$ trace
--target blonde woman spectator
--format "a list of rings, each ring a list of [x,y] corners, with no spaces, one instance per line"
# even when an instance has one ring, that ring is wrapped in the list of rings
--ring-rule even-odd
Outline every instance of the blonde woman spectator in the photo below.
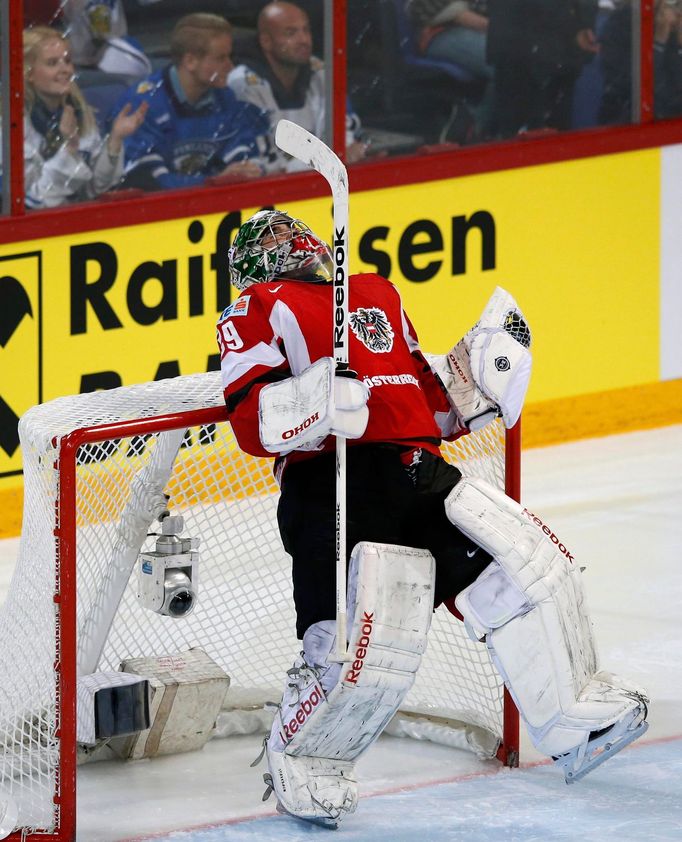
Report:
[[[113,121],[110,134],[105,138],[101,137],[94,115],[74,80],[74,68],[68,42],[59,32],[48,27],[37,26],[23,33],[25,105],[24,136],[25,180],[26,205],[31,208],[54,207],[70,202],[91,199],[113,187],[121,179],[123,167],[123,140],[137,130],[144,120],[147,108],[144,103],[134,111],[128,106],[122,109]]]

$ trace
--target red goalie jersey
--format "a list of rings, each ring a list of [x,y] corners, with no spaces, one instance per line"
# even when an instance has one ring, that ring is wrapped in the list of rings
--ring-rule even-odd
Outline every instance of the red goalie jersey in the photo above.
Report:
[[[333,286],[328,283],[315,283],[279,279],[249,286],[223,313],[217,327],[225,399],[231,423],[241,448],[256,456],[273,456],[262,448],[259,436],[258,406],[260,390],[269,383],[299,374],[320,358],[334,356],[332,345]],[[420,350],[415,332],[403,310],[399,293],[389,281],[375,274],[352,275],[349,281],[349,365],[370,388],[368,425],[362,437],[347,443],[388,442],[408,447],[422,447],[437,454],[442,435],[452,439],[453,413],[441,388]],[[309,452],[294,452],[287,459],[307,458],[316,454]],[[333,437],[324,442],[323,450],[334,449]]]

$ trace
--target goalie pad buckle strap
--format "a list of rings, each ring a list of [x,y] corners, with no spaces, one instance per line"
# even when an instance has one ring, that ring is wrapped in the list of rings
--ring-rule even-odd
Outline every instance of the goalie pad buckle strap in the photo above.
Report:
[[[357,794],[353,771],[355,761],[376,740],[398,708],[413,683],[424,651],[433,608],[435,571],[435,561],[428,551],[390,545],[362,542],[353,549],[349,570],[348,603],[353,621],[349,638],[354,661],[341,665],[327,662],[334,645],[333,620],[316,624],[306,632],[302,657],[296,660],[266,747],[272,786],[283,809],[301,819],[335,821],[356,808]]]

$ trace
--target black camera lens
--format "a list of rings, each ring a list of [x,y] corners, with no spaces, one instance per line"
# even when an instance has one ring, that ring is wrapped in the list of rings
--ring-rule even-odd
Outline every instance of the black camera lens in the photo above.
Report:
[[[160,612],[175,619],[184,617],[192,611],[195,603],[196,594],[187,570],[182,568],[171,568],[166,570],[164,585],[165,598]]]
[[[168,612],[171,617],[181,617],[190,612],[193,606],[194,600],[193,594],[189,590],[183,589],[174,593],[169,602],[168,607]]]

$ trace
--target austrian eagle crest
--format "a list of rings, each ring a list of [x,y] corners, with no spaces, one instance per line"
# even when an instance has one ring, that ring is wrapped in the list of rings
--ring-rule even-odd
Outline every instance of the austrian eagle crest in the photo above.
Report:
[[[359,308],[349,314],[349,324],[357,338],[367,346],[370,351],[377,353],[387,353],[391,351],[393,344],[394,332],[386,315],[383,311],[374,307],[369,308]]]

